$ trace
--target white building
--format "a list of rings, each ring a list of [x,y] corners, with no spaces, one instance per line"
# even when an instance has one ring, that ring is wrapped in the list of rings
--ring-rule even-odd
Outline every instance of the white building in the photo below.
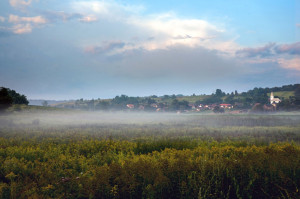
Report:
[[[274,104],[275,105],[281,102],[282,101],[278,98],[274,98],[273,92],[271,92],[270,99],[270,104]]]

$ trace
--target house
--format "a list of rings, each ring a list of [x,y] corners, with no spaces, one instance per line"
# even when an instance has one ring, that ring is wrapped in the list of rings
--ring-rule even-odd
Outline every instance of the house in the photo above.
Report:
[[[128,104],[126,105],[129,109],[133,109],[134,107],[134,105],[132,104]]]
[[[220,105],[221,108],[230,109],[234,107],[230,104],[220,104]]]
[[[190,104],[192,103],[188,104],[188,105],[191,109],[195,110],[196,108],[195,104]]]
[[[154,108],[158,108],[158,105],[154,103],[153,102],[150,106]]]
[[[280,103],[282,101],[278,98],[274,98],[273,92],[271,92],[270,99],[270,104],[273,104],[271,105],[276,106],[276,104]]]

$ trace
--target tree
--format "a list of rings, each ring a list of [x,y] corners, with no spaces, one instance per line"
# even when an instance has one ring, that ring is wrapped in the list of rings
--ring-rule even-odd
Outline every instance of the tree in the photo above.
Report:
[[[43,101],[42,106],[48,107],[46,106],[48,106],[48,102],[47,101]]]
[[[105,111],[109,109],[109,102],[107,101],[101,100],[103,101],[101,101],[97,104],[95,108],[98,110],[105,110]]]
[[[298,85],[294,92],[295,98],[295,105],[300,105],[300,85]]]
[[[263,112],[264,110],[263,104],[259,103],[257,103],[252,107],[251,111],[254,112]]]
[[[29,102],[26,97],[25,95],[22,95],[18,93],[14,90],[7,89],[9,96],[12,97],[13,101],[13,104],[23,104],[28,105],[29,103]]]
[[[13,100],[11,96],[9,95],[8,90],[7,88],[2,87],[0,91],[0,111],[4,110],[8,108],[13,104]]]
[[[219,106],[215,106],[213,110],[214,113],[224,113],[225,112],[224,109]]]
[[[223,93],[221,89],[216,89],[215,95],[218,97],[222,97],[226,95],[224,92]]]

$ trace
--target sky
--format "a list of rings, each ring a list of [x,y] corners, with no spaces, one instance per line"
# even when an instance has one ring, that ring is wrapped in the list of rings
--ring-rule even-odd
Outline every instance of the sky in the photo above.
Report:
[[[168,0],[160,1],[130,0],[126,1],[116,0],[104,1],[90,0],[0,0],[0,86],[4,86],[26,95],[28,99],[44,99],[53,100],[113,98],[117,95],[142,96],[173,94],[196,95],[213,93],[218,88],[225,92],[246,91],[255,87],[272,87],[300,83],[300,1],[294,0],[225,0],[204,0],[186,1]]]

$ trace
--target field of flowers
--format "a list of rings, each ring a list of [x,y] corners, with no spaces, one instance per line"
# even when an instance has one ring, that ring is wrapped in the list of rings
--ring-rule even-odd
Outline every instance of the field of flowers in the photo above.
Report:
[[[104,114],[100,116],[96,113],[92,115],[81,115],[76,118],[69,113],[63,114],[52,113],[47,115],[14,113],[0,116],[0,198],[231,198],[299,198],[300,176],[300,115],[296,114],[270,115],[166,115],[162,116],[148,115]]]

